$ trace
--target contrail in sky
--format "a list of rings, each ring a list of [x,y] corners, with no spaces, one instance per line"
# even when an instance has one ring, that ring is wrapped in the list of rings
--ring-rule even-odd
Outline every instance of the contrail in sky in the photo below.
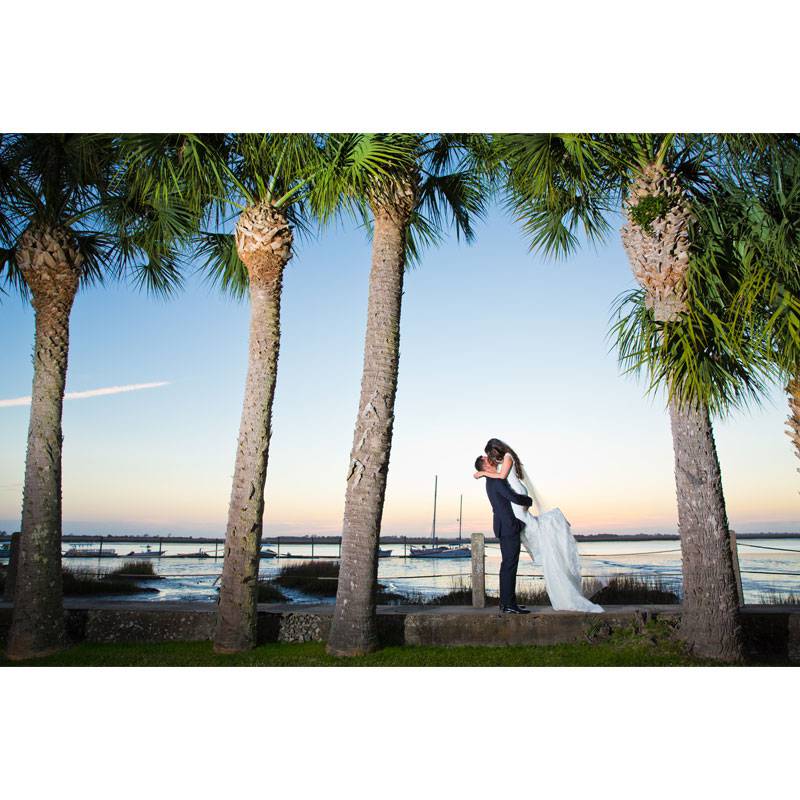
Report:
[[[170,382],[164,381],[160,382],[156,382],[99,388],[78,392],[69,392],[65,393],[65,399],[81,399],[122,393],[154,388],[169,385]],[[16,398],[0,400],[0,407],[21,406],[31,404],[31,396]]]

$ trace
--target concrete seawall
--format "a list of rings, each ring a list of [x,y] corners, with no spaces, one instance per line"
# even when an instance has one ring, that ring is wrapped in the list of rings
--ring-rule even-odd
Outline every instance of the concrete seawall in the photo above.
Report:
[[[603,615],[553,611],[550,607],[532,607],[530,615],[499,615],[496,607],[479,609],[463,606],[380,606],[378,612],[379,635],[384,644],[428,645],[477,645],[492,646],[515,645],[541,645],[600,640],[616,629],[629,626],[642,627],[648,619],[665,619],[677,624],[680,618],[680,607],[672,605],[610,606]],[[64,601],[67,629],[72,642],[153,642],[210,640],[213,636],[217,605],[212,603],[99,601],[91,599],[68,599]],[[746,606],[741,613],[748,652],[754,657],[787,659],[800,664],[800,610],[795,606]],[[324,641],[329,631],[333,605],[260,604],[258,608],[258,639],[259,643],[278,642]],[[0,644],[4,644],[10,624],[12,605],[0,602]]]

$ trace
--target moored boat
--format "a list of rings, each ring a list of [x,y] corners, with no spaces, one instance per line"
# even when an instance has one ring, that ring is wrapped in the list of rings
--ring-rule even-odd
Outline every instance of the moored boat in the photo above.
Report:
[[[93,548],[88,546],[74,545],[66,552],[62,553],[62,557],[67,558],[79,557],[88,558],[106,558],[104,557],[114,558],[118,557],[116,550],[109,548]]]
[[[423,545],[418,547],[411,547],[410,554],[411,557],[438,558],[471,558],[471,550],[469,546],[447,546],[443,545],[435,546],[427,546]]]
[[[413,558],[471,558],[471,551],[470,547],[466,545],[450,546],[436,544],[436,517],[437,503],[438,475],[435,479],[433,516],[431,542],[430,546],[422,545],[418,547],[411,546],[410,555]],[[461,513],[462,505],[459,512],[459,540],[461,537]]]
[[[153,550],[150,545],[146,545],[146,549],[143,551],[131,551],[124,557],[147,558],[161,558],[165,553],[164,549]]]
[[[200,548],[200,550],[196,552],[190,552],[178,553],[171,556],[164,556],[170,558],[198,558],[202,559],[211,558],[211,555]]]

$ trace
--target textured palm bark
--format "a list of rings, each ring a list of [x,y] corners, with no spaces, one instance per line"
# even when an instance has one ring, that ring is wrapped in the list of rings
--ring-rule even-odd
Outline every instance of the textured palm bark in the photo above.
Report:
[[[680,405],[673,399],[670,406],[683,571],[683,593],[681,635],[693,654],[729,662],[740,662],[743,656],[742,635],[738,612],[738,597],[720,469],[712,428],[707,409]]]
[[[800,375],[795,375],[789,382],[786,388],[789,403],[790,415],[787,420],[787,434],[792,441],[795,451],[795,455],[800,459]]]
[[[689,223],[691,216],[688,203],[676,178],[659,165],[647,165],[631,187],[626,205],[627,221],[621,230],[622,240],[635,277],[646,291],[645,306],[652,310],[657,321],[674,322],[687,308],[686,279],[689,257]],[[632,212],[645,198],[669,198],[670,206],[664,215],[653,219],[648,226],[642,227],[633,219]]]
[[[30,227],[20,238],[17,254],[19,266],[31,293],[35,316],[34,374],[27,446],[22,516],[13,611],[6,651],[8,657],[15,660],[45,656],[67,646],[64,620],[61,563],[61,506],[62,410],[68,359],[69,317],[79,282],[81,258],[73,239],[67,229]]]
[[[368,315],[361,391],[348,472],[343,525],[341,561],[335,609],[327,647],[329,653],[340,656],[357,656],[373,651],[378,645],[376,625],[376,599],[379,539],[390,455],[398,374],[401,307],[404,274],[407,229],[414,201],[414,190],[409,187],[393,204],[373,205],[375,219],[368,303]]]
[[[271,418],[276,381],[280,339],[280,306],[283,270],[291,257],[292,233],[284,214],[266,204],[245,209],[237,225],[236,239],[239,256],[248,268],[250,287],[250,328],[248,369],[226,532],[223,569],[213,650],[224,653],[240,652],[255,647],[257,618],[257,585],[264,510],[264,492],[272,427]]]

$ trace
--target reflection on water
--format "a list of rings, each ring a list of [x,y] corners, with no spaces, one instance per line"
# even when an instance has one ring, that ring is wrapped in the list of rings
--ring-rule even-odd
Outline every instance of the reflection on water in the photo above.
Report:
[[[141,579],[140,586],[158,588],[158,594],[113,595],[113,599],[153,602],[176,601],[216,601],[222,565],[222,546],[214,559],[214,546],[203,545],[210,558],[170,558],[178,553],[197,552],[201,548],[191,544],[173,544],[163,541],[164,558],[148,558],[159,579]],[[681,570],[680,542],[667,541],[578,542],[584,577],[624,574],[659,577],[665,583],[679,590]],[[766,594],[800,593],[800,537],[789,539],[738,540],[739,554],[745,602],[756,603]],[[446,593],[456,585],[470,586],[470,559],[432,559],[404,558],[401,544],[384,546],[393,550],[392,557],[379,559],[379,580],[394,593],[430,596]],[[311,544],[282,544],[281,558],[260,559],[260,576],[266,580],[277,574],[281,566],[306,560],[311,554]],[[486,587],[489,594],[498,594],[498,574],[501,558],[499,544],[486,543]],[[531,561],[523,548],[517,581],[520,588],[542,583],[541,567]],[[105,571],[119,567],[126,558],[65,559],[64,563],[75,569],[100,570]],[[314,544],[314,557],[337,558],[339,545]],[[120,553],[144,550],[142,543],[114,543],[108,546]],[[332,597],[322,601],[291,590],[283,590],[295,602],[335,602]],[[290,555],[304,558],[284,557]]]

